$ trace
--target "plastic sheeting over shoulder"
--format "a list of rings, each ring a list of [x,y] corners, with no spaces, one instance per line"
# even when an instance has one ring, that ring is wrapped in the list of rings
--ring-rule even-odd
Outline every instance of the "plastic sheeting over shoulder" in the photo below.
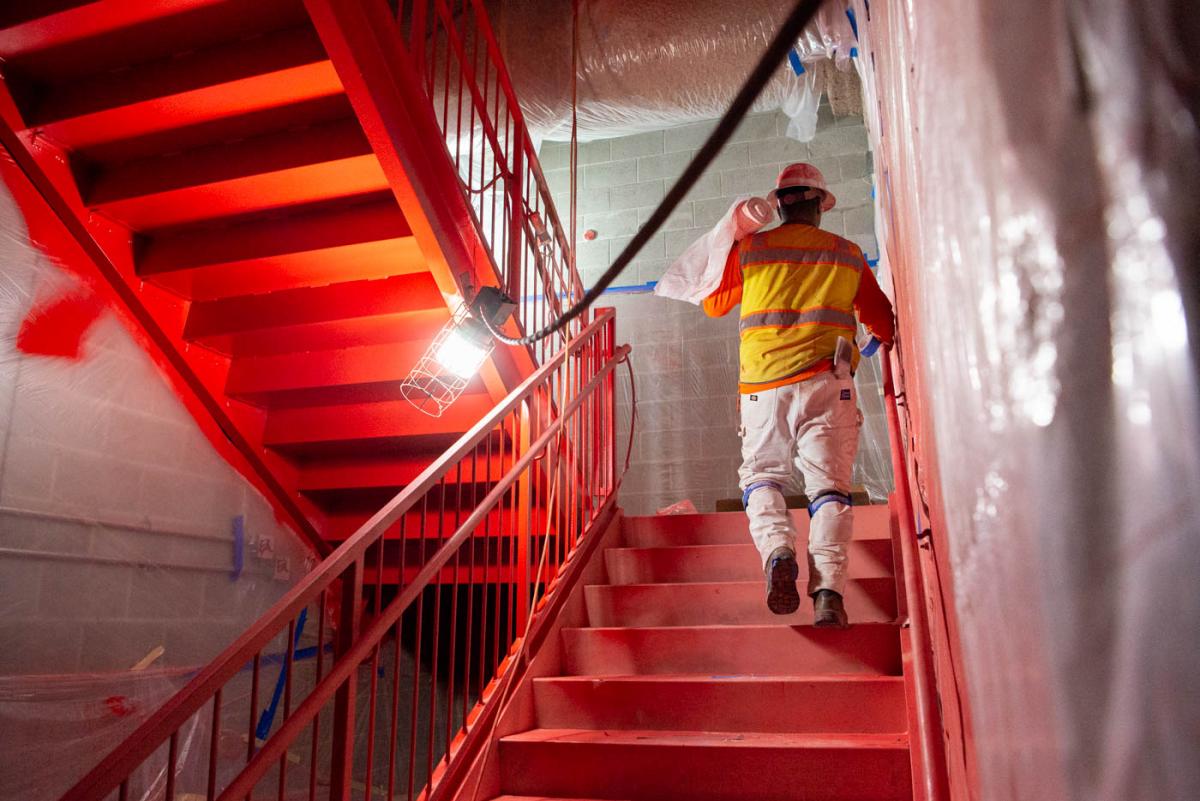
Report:
[[[760,198],[738,198],[725,214],[710,230],[686,248],[678,259],[674,261],[654,288],[654,295],[699,305],[720,286],[729,254],[735,243],[758,230],[773,218],[774,212],[766,201]],[[748,213],[743,213],[742,208],[751,208],[762,213],[756,220]]]
[[[1115,801],[1200,798],[1200,694],[1196,690],[1200,643],[1200,404],[1197,393],[1200,148],[1195,91],[1200,74],[1197,17],[1181,3],[1077,3],[1028,1],[872,3],[857,0],[864,43],[873,65],[865,88],[878,167],[880,244],[895,278],[911,427],[934,548],[952,580],[969,746],[965,761],[977,797],[991,801],[1046,798]],[[954,694],[942,676],[944,703]]]
[[[213,448],[152,360],[88,284],[56,265],[31,241],[22,214],[5,186],[0,187],[0,643],[0,799],[56,798],[184,682],[239,635],[308,570],[308,552],[296,535],[276,520],[270,504]],[[195,729],[182,731],[182,769],[202,773],[203,758],[190,747]]]
[[[682,4],[675,0],[641,0],[634,4],[609,0],[580,0],[578,114],[580,139],[606,138],[662,129],[720,117],[789,12],[792,4],[766,0],[731,3],[726,0],[699,0]],[[535,136],[556,140],[570,139],[572,50],[571,5],[560,0],[531,0],[519,3],[491,3],[490,12],[529,127]],[[850,54],[856,43],[844,0],[827,2],[796,45],[795,55],[804,64],[832,58],[841,70],[849,70]],[[813,69],[801,76],[788,66],[782,67],[754,106],[758,112],[786,107],[790,117],[810,109],[813,126],[822,87],[816,80],[828,70]],[[849,97],[850,111],[858,111],[857,99]]]

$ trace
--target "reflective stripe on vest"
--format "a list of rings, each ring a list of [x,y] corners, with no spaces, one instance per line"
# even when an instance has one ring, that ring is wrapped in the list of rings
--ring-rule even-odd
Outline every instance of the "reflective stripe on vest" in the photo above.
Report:
[[[789,264],[798,266],[813,265],[825,265],[848,268],[857,272],[862,268],[851,261],[853,255],[846,251],[837,251],[819,248],[766,247],[752,246],[739,253],[739,266],[744,267],[760,264]]]
[[[818,324],[826,325],[856,330],[856,317],[851,313],[835,309],[822,308],[799,311],[783,310],[772,310],[750,313],[741,318],[738,329],[743,332],[750,328],[765,327],[787,328]]]

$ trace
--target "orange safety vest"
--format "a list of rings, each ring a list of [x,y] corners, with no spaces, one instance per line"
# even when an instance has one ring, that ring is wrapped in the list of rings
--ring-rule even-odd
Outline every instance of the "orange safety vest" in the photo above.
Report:
[[[798,382],[831,368],[838,338],[854,341],[858,311],[867,327],[884,342],[891,343],[894,329],[891,305],[878,286],[857,244],[810,225],[787,224],[740,241],[730,251],[721,285],[703,304],[709,316],[723,316],[740,302],[740,391],[750,393]],[[856,347],[852,349],[852,366],[856,366],[860,357]]]

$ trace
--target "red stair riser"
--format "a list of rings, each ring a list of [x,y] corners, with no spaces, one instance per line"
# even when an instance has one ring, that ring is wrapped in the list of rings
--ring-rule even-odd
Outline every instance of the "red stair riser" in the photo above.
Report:
[[[598,585],[585,587],[590,625],[608,627],[714,625],[768,625],[772,624],[807,625],[813,622],[812,602],[803,597],[799,611],[789,616],[776,616],[765,605],[765,582],[616,585]],[[846,585],[845,600],[847,610],[852,621],[880,623],[894,621],[896,614],[896,591],[894,581],[880,578],[852,580]]]
[[[723,675],[788,675],[850,673],[882,675],[900,675],[899,628],[885,624],[858,624],[845,631],[798,626],[767,626],[564,629],[565,670],[572,675],[681,674],[693,673]]]
[[[668,548],[608,548],[604,555],[610,584],[627,584],[748,581],[764,581],[761,558],[747,536],[747,541],[741,545],[690,546]],[[850,544],[849,578],[884,578],[892,576],[892,546],[890,540],[855,540]],[[806,580],[807,566],[802,553],[800,560],[801,580]]]
[[[684,545],[734,544],[749,541],[748,519],[743,512],[728,512],[691,515],[671,515],[626,517],[623,523],[623,543],[629,547],[664,547]],[[854,506],[854,539],[885,539],[890,537],[890,524],[887,505]],[[809,517],[805,510],[791,510],[790,514],[799,537],[807,537]]]
[[[903,679],[878,677],[807,679],[803,678],[715,679],[700,676],[631,678],[592,676],[535,679],[534,694],[538,726],[545,728],[642,729],[691,731],[827,733],[831,732],[902,733],[907,729]]]
[[[367,193],[386,188],[387,184],[377,161],[371,153],[321,161],[277,171],[256,173],[240,177],[107,202],[93,204],[96,210],[137,230],[186,224],[221,218],[249,211],[256,211],[323,200],[330,197]]]
[[[723,746],[601,739],[590,742],[530,742],[508,737],[501,741],[500,754],[503,790],[516,794],[666,801],[785,801],[899,801],[910,797],[909,755],[901,737],[892,747],[804,747],[804,743],[748,746],[730,738]]]

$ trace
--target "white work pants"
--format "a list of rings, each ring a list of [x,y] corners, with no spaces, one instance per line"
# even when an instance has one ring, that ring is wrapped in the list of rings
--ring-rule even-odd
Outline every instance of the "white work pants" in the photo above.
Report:
[[[849,495],[862,418],[852,377],[827,371],[804,381],[740,397],[743,464],[739,472],[742,491],[755,484],[768,483],[753,490],[747,500],[750,532],[764,564],[777,547],[785,546],[795,550],[795,531],[781,491],[791,483],[793,461],[804,477],[806,494],[811,501],[828,489]],[[852,512],[849,505],[831,501],[821,506],[812,517],[808,543],[809,595],[826,588],[843,594],[847,571],[848,549],[852,534]]]

